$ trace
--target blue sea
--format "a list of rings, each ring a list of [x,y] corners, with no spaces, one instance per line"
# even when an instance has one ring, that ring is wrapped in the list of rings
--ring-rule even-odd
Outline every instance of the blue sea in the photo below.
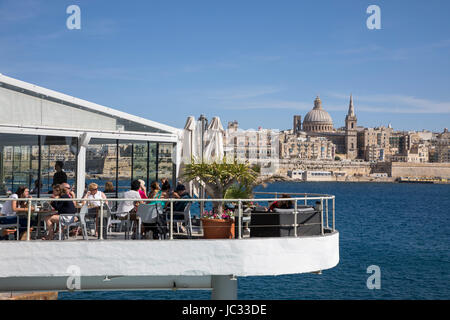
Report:
[[[254,191],[267,191],[334,194],[336,198],[336,227],[340,233],[340,262],[335,268],[324,270],[321,275],[304,274],[263,277],[238,277],[238,299],[285,299],[290,300],[313,299],[450,299],[450,185],[379,183],[310,183],[277,182],[269,185],[265,188],[259,187]],[[210,299],[211,295],[209,291],[116,291],[112,292],[89,292],[59,293],[59,299],[149,299]],[[369,276],[366,269],[372,265],[379,266],[381,273],[381,289],[368,289],[366,284]]]

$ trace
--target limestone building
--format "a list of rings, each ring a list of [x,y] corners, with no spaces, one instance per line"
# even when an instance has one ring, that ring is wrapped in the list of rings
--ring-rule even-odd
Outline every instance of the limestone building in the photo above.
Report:
[[[224,133],[224,147],[225,157],[230,160],[236,160],[241,163],[248,163],[252,165],[259,165],[261,168],[261,174],[269,174],[274,173],[278,170],[279,148],[279,132],[275,130],[259,128],[258,130],[244,130],[240,129],[237,120],[228,123],[227,129]]]
[[[307,136],[303,131],[303,133],[296,135],[285,133],[280,134],[280,158],[285,159],[317,160],[334,160],[335,154],[335,145],[331,141],[324,137],[317,137]]]
[[[385,161],[391,153],[390,146],[390,140],[392,133],[392,128],[382,126],[377,128],[365,128],[357,132],[358,148],[358,157],[367,161]],[[396,140],[397,142],[400,140]]]
[[[438,134],[435,139],[432,140],[432,145],[430,149],[430,161],[434,162],[438,162],[442,163],[446,162],[450,162],[450,133],[447,128],[445,128],[443,133]]]
[[[334,146],[335,154],[340,155],[349,159],[355,159],[358,155],[357,133],[360,128],[357,127],[357,118],[356,118],[352,96],[351,95],[348,112],[346,118],[346,125],[344,129],[339,129],[337,130],[333,128],[333,120],[329,114],[322,106],[322,102],[319,97],[316,97],[314,104],[314,108],[306,114],[302,127],[302,129],[309,137],[320,137],[328,139]],[[296,120],[293,121],[297,124]],[[294,132],[296,131],[294,127]]]

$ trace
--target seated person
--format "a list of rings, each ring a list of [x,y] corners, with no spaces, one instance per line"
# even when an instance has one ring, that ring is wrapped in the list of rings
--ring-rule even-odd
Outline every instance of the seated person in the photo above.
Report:
[[[98,190],[98,185],[95,183],[91,183],[88,187],[88,191],[84,197],[82,198],[88,200],[92,200],[90,201],[85,201],[81,202],[83,207],[87,202],[88,208],[90,208],[90,212],[95,214],[96,218],[96,236],[98,236],[98,231],[97,231],[99,224],[99,210],[98,210],[101,206],[101,201],[99,200],[103,199],[105,200],[107,199],[106,195],[102,192]],[[108,204],[107,200],[103,203]]]
[[[145,202],[139,201],[127,200],[125,201],[120,201],[118,207],[117,211],[119,216],[119,218],[124,218],[129,216],[127,215],[133,211],[135,213],[138,206]],[[130,190],[125,192],[123,195],[124,200],[125,199],[132,199],[141,200],[141,195],[140,197],[139,190],[142,184],[137,180],[133,180],[135,181],[132,181]]]
[[[161,190],[158,182],[156,181],[155,181],[151,183],[150,187],[151,191],[149,193],[148,199],[161,199],[163,196],[162,190]],[[146,202],[149,204],[160,204],[163,206],[165,205],[165,201],[153,201],[151,202]]]
[[[0,223],[7,224],[15,224],[17,221],[17,213],[28,213],[28,202],[24,201],[18,201],[14,199],[20,199],[31,198],[28,187],[24,186],[20,186],[14,194],[9,197],[10,201],[6,201],[3,206],[1,211],[0,218]],[[22,215],[24,216],[19,217],[19,234],[21,234],[20,238],[23,239],[24,236],[26,236],[26,231],[28,223],[27,215]],[[30,209],[34,212],[34,206]]]
[[[60,214],[74,214],[72,215],[60,217],[62,218],[64,224],[74,223],[79,219],[74,215],[77,213],[74,201],[51,201],[51,206],[59,213],[49,216],[45,217],[45,221],[47,228],[48,233],[47,236],[43,237],[42,240],[53,240],[54,234],[54,227],[55,225],[59,226]],[[63,183],[60,185],[54,185],[53,190],[52,198],[57,199],[73,199],[73,193],[69,184],[67,183]]]
[[[114,188],[114,186],[112,182],[109,181],[105,183],[105,186],[104,193],[114,193],[116,192]]]
[[[178,184],[174,193],[174,198],[183,199],[191,199],[191,197],[187,191],[186,190],[185,186],[182,184]],[[183,212],[188,203],[188,201],[176,201],[178,202],[174,202],[174,211],[176,211]]]
[[[161,193],[162,193],[158,182],[157,181],[153,181],[150,186],[150,191],[148,197],[150,199],[160,198]]]
[[[275,208],[284,209],[293,209],[294,207],[292,200],[287,200],[283,201],[281,200],[277,200],[272,203],[269,208],[269,211],[273,212]],[[290,198],[292,197],[287,194],[282,194],[281,198]]]
[[[87,204],[89,208],[97,208],[101,206],[101,204],[100,200],[102,199],[106,200],[107,199],[106,195],[101,191],[98,190],[98,185],[95,183],[90,183],[88,187],[88,191],[83,198],[83,199],[90,200],[92,201],[83,201],[82,204],[83,205]],[[109,202],[105,201],[104,203],[108,203]]]
[[[170,185],[167,181],[165,184],[164,182],[161,188],[161,198],[163,199],[167,199],[171,198],[172,194]],[[170,208],[170,202],[165,202],[164,210],[165,209]]]
[[[161,187],[162,194],[162,198],[166,198],[167,199],[173,196],[173,192],[172,192],[170,183],[166,180],[165,180]]]
[[[138,191],[142,199],[146,199],[148,198],[147,195],[145,184],[145,182],[143,180],[139,179],[138,180],[140,183],[140,189]]]

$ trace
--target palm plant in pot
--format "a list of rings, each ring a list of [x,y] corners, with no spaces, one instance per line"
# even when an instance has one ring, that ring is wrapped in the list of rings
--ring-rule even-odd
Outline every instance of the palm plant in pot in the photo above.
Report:
[[[213,230],[213,228],[207,226],[211,223],[222,223],[225,225],[221,228],[233,229],[228,233],[227,239],[234,235],[234,216],[230,210],[224,210],[224,202],[223,200],[228,189],[235,184],[250,183],[256,181],[258,174],[248,164],[240,163],[236,161],[228,162],[225,159],[221,162],[205,163],[196,163],[193,161],[185,167],[184,176],[187,180],[199,179],[203,182],[207,195],[213,199],[217,199],[217,201],[213,201],[213,210],[210,212],[202,212],[202,221],[204,229],[205,237],[208,237],[208,230]]]

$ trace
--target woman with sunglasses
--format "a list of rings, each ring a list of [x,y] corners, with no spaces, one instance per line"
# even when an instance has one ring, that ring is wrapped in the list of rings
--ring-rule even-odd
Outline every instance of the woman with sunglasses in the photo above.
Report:
[[[101,191],[98,190],[98,185],[95,183],[91,183],[88,187],[88,191],[84,197],[85,201],[84,200],[82,204],[83,206],[87,203],[88,207],[90,210],[88,211],[95,213],[96,217],[96,229],[95,236],[99,237],[98,236],[99,216],[99,209],[101,206],[101,201],[99,200],[106,200],[107,198],[105,194]],[[104,201],[105,204],[108,204],[108,201]]]

